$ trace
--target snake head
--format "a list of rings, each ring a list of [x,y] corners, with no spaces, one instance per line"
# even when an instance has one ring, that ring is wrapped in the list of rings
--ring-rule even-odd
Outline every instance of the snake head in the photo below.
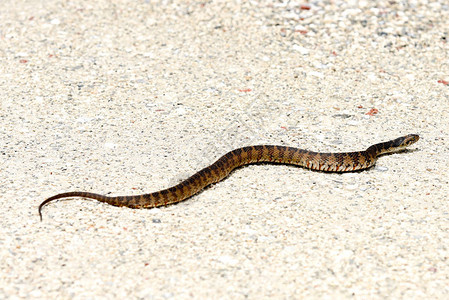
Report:
[[[403,141],[402,144],[406,147],[416,142],[420,139],[419,135],[415,134],[410,134],[406,136],[405,136]]]
[[[402,150],[414,143],[416,143],[419,139],[419,135],[415,134],[410,134],[393,140],[393,147],[397,148],[397,150]]]
[[[366,151],[370,152],[375,156],[377,156],[389,153],[398,152],[403,150],[407,147],[416,142],[419,140],[419,136],[416,134],[408,134],[410,135],[403,136],[390,141],[377,144],[370,146]]]

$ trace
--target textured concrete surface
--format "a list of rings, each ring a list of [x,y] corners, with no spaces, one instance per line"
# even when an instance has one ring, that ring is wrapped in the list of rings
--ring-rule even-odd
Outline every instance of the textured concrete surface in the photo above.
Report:
[[[448,132],[449,124],[449,7],[446,1],[232,1],[5,1],[0,1],[0,298],[81,299],[142,298],[149,299],[338,298],[449,298]],[[346,174],[325,174],[282,165],[254,165],[234,171],[230,177],[180,204],[153,210],[119,208],[83,199],[59,201],[44,207],[44,220],[40,223],[36,207],[46,198],[58,192],[81,190],[117,195],[146,193],[164,188],[181,180],[235,147],[263,143],[294,146],[317,151],[354,151],[409,133],[419,133],[422,139],[407,152],[381,157],[376,167],[365,172]]]

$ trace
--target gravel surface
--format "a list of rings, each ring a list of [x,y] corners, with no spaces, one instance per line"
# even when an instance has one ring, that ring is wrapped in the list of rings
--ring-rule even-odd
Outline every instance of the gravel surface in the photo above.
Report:
[[[448,212],[449,170],[449,6],[446,1],[172,1],[2,0],[0,4],[0,230],[0,299],[166,299],[196,299],[405,298],[449,298],[449,217]],[[182,203],[158,209],[138,210],[119,208],[80,198],[52,203],[43,209],[43,222],[39,221],[37,209],[40,202],[56,193],[79,190],[115,195],[147,193],[175,184],[235,147],[262,143],[286,145],[317,151],[354,151],[410,133],[418,133],[422,139],[407,152],[381,157],[373,169],[359,173],[327,174],[284,165],[257,165],[238,169],[225,180]]]

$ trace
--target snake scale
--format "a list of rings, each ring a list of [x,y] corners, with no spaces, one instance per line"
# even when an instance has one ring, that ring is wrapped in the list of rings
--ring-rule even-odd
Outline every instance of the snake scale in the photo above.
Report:
[[[348,172],[361,170],[373,167],[379,155],[400,151],[419,140],[419,135],[411,134],[393,140],[372,145],[364,151],[337,153],[319,153],[292,147],[269,145],[248,146],[231,151],[224,155],[211,165],[201,170],[175,186],[148,194],[121,196],[108,196],[87,192],[68,192],[55,195],[40,203],[38,211],[42,221],[42,207],[53,200],[70,197],[77,197],[90,198],[116,206],[125,206],[131,208],[152,208],[180,202],[194,195],[209,185],[220,181],[229,175],[231,171],[238,167],[254,163],[265,162],[295,165],[318,171],[329,172]]]

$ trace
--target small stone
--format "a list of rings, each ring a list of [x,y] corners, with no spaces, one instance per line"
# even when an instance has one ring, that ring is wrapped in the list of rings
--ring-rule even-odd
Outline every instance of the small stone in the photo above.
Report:
[[[303,47],[296,44],[295,43],[292,47],[292,49],[299,52],[304,55],[308,55],[310,51],[309,49]]]

